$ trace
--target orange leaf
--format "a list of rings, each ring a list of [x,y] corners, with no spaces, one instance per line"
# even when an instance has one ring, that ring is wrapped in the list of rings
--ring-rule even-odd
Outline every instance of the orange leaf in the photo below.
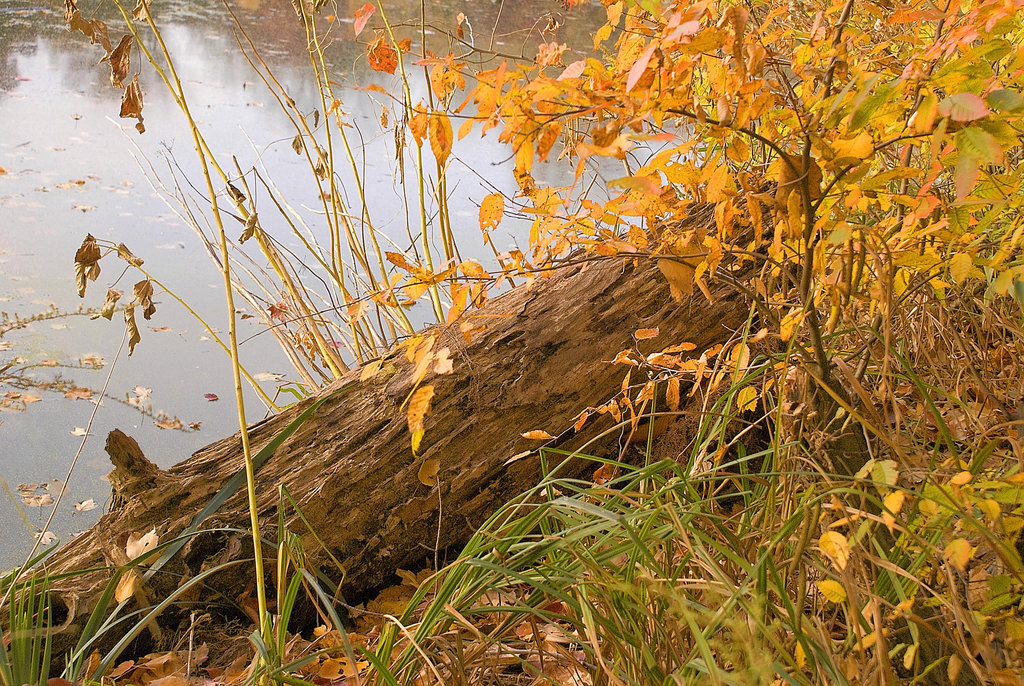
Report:
[[[497,228],[502,218],[504,207],[504,201],[503,196],[499,193],[492,193],[485,197],[481,203],[479,214],[479,221],[482,230],[493,229]]]
[[[660,333],[659,328],[655,327],[653,328],[642,328],[635,331],[633,336],[638,340],[643,340],[657,337]]]
[[[383,37],[379,37],[369,45],[367,56],[372,69],[390,74],[394,74],[398,65],[398,54],[395,49],[384,43]]]
[[[545,431],[541,430],[532,430],[527,432],[520,434],[525,438],[533,440],[549,440],[555,437]]]
[[[430,120],[429,134],[431,147],[436,160],[440,166],[444,165],[452,149],[453,135],[452,129],[448,116],[442,113],[436,113]]]

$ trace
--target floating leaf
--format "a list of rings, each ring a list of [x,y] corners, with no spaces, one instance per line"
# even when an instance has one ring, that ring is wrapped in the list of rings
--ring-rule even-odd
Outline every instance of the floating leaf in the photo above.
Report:
[[[93,498],[89,498],[89,499],[79,502],[74,505],[76,511],[82,512],[86,512],[94,509],[98,506]]]
[[[208,401],[213,402],[218,401],[219,397],[214,393],[205,393],[203,397]]]
[[[79,437],[88,435],[85,429],[81,427],[75,426],[69,433],[74,436],[78,436]]]

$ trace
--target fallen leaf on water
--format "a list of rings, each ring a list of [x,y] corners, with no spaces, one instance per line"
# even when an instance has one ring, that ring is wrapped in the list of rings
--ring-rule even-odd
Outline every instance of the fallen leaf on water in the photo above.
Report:
[[[76,511],[82,512],[86,512],[95,509],[97,506],[93,498],[88,499],[74,504]]]
[[[132,391],[138,396],[140,400],[144,400],[148,398],[153,389],[144,387],[137,385]]]
[[[35,535],[39,540],[40,544],[44,545],[48,545],[53,542],[57,540],[55,534],[51,531],[44,531]]]
[[[214,393],[206,393],[203,397],[207,400],[211,402],[213,402],[219,400],[219,397]]]
[[[64,397],[67,399],[71,399],[75,400],[80,399],[88,399],[93,396],[93,392],[91,389],[78,387],[75,387],[64,393]]]
[[[50,505],[54,503],[54,498],[48,493],[40,495],[30,495],[22,494],[21,499],[25,505],[35,507],[42,507]]]
[[[171,430],[172,429],[181,429],[183,425],[180,419],[175,417],[171,418],[164,418],[153,422],[158,428]]]
[[[157,327],[149,327],[152,331],[157,332],[168,332],[172,330],[171,327],[167,326],[161,326]]]
[[[46,359],[41,362],[40,365],[49,367],[53,367],[58,366],[58,362],[55,360],[50,359]]]
[[[80,211],[84,213],[96,209],[96,206],[78,204],[74,204],[73,209]]]
[[[74,436],[85,436],[87,432],[84,428],[76,426],[69,433]]]
[[[263,371],[255,374],[254,379],[258,381],[281,381],[286,377],[282,374]]]

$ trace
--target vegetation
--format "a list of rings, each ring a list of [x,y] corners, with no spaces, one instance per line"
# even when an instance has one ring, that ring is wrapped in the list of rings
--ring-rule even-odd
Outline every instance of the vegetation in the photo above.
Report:
[[[218,682],[651,684],[690,683],[1016,683],[1024,667],[1024,462],[1020,442],[1024,289],[1021,144],[1024,109],[1024,32],[1016,0],[805,3],[662,0],[603,0],[607,21],[586,47],[543,42],[531,60],[493,54],[462,15],[450,27],[451,55],[426,51],[426,17],[409,37],[389,20],[388,7],[366,3],[353,17],[372,69],[399,77],[391,111],[402,161],[412,162],[408,246],[391,250],[366,206],[358,153],[324,57],[325,3],[295,3],[310,45],[310,66],[322,100],[309,112],[289,97],[239,26],[239,46],[296,129],[292,148],[305,157],[323,205],[314,230],[258,170],[232,169],[216,158],[195,121],[148,1],[123,10],[129,32],[117,48],[67,0],[68,23],[106,48],[115,84],[126,89],[121,114],[142,120],[141,92],[127,57],[136,45],[187,116],[204,173],[212,237],[193,224],[223,271],[228,307],[236,295],[257,306],[295,364],[298,392],[311,394],[357,365],[368,379],[389,349],[403,350],[418,371],[406,408],[413,454],[424,444],[433,391],[456,360],[434,329],[416,334],[417,316],[453,326],[507,282],[546,278],[567,261],[654,261],[678,299],[725,284],[745,296],[750,317],[726,344],[703,350],[645,327],[633,337],[662,347],[645,355],[637,344],[608,363],[623,366],[621,392],[597,408],[570,408],[576,428],[611,416],[621,451],[608,456],[586,446],[572,454],[595,461],[591,482],[564,478],[552,434],[542,427],[513,427],[537,443],[544,474],[537,487],[499,508],[454,561],[438,570],[413,573],[359,609],[336,604],[329,577],[308,566],[297,537],[280,523],[275,542],[261,540],[241,389],[242,370],[232,325],[225,347],[233,357],[257,567],[249,649],[222,653],[207,675]],[[192,644],[116,666],[120,653],[160,610],[202,582],[197,576],[150,611],[115,619],[131,598],[145,595],[141,570],[156,553],[136,540],[112,579],[91,628],[123,637],[112,650],[91,656],[92,636],[83,637],[63,678],[169,685],[192,677],[200,650]],[[480,225],[485,237],[510,215],[530,218],[527,248],[463,260],[452,229],[445,172],[460,138],[493,130],[510,147],[519,194],[480,197]],[[40,582],[11,579],[10,660],[0,662],[4,684],[34,683],[47,622],[41,610],[28,643],[14,640],[32,620]],[[124,246],[101,246],[89,238],[76,257],[82,293],[107,253],[142,267]],[[134,308],[151,306],[153,283],[147,274],[124,311],[129,349],[139,341]],[[539,184],[533,172],[541,163],[573,165],[565,187]],[[308,252],[285,252],[269,229],[272,215]],[[319,617],[313,636],[289,633],[301,606]],[[159,547],[165,560],[199,529]],[[351,208],[341,188],[342,169],[359,199]],[[237,243],[227,237],[227,216],[245,227]],[[436,466],[423,461],[420,479],[436,486]],[[422,67],[427,94],[415,100],[416,67]]]

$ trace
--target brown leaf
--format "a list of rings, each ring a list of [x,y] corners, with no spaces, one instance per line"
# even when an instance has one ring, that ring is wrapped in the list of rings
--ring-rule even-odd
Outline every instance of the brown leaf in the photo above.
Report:
[[[115,590],[114,596],[118,603],[123,602],[131,598],[137,588],[139,577],[135,570],[129,570],[120,580]]]
[[[433,458],[424,459],[419,468],[418,473],[418,478],[421,483],[429,487],[433,487],[437,485],[440,464],[438,459]]]
[[[122,101],[120,113],[120,118],[134,118],[138,119],[137,129],[140,133],[144,133],[145,129],[143,122],[142,110],[143,108],[143,98],[141,90],[138,83],[138,75],[136,74],[126,88],[122,97]]]
[[[125,314],[124,314],[128,338],[129,356],[133,353],[135,347],[141,340],[141,336],[136,322],[134,306],[130,306],[125,309]]]
[[[130,71],[130,56],[133,38],[130,34],[124,34],[117,47],[113,49],[108,57],[111,69],[110,80],[113,86],[117,88],[123,87],[123,82],[127,77]],[[124,104],[122,104],[122,112],[121,116],[125,118],[124,109]]]
[[[91,317],[95,319],[101,316],[111,321],[118,300],[119,300],[123,293],[122,291],[113,289],[108,289],[104,303],[99,312]]]
[[[156,306],[152,301],[153,291],[153,287],[152,283],[148,278],[136,283],[133,289],[136,302],[143,308],[143,316],[148,321],[156,311]]]
[[[127,262],[132,266],[137,268],[143,265],[144,261],[136,256],[121,242],[116,248],[119,257]]]

